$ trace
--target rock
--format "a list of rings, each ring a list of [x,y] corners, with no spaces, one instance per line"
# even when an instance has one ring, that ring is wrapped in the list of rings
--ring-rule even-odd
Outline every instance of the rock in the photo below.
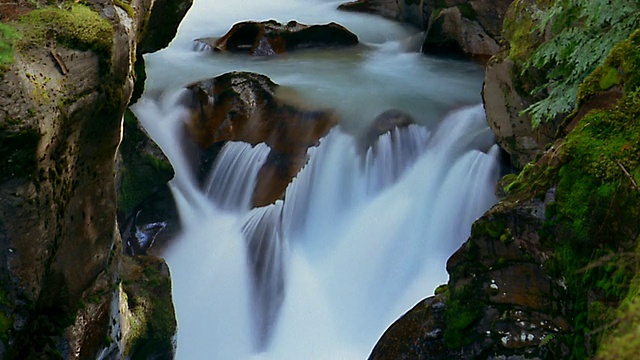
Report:
[[[123,355],[132,359],[173,359],[175,347],[174,338],[177,326],[172,299],[171,280],[168,267],[163,259],[145,256],[137,256],[133,257],[125,256],[123,260],[123,277],[128,280],[119,286],[120,308],[120,322],[122,338]]]
[[[343,4],[338,7],[339,10],[347,11],[360,12],[378,15],[388,18],[409,23],[422,28],[424,27],[422,11],[421,0],[408,0],[404,1],[386,0],[358,0]]]
[[[450,275],[447,291],[423,301],[394,323],[378,342],[370,358],[425,359],[450,359],[495,358],[516,358],[526,353],[528,358],[562,358],[568,356],[568,348],[558,339],[572,331],[567,320],[566,293],[561,282],[549,276],[542,265],[550,255],[540,244],[538,232],[544,220],[544,208],[553,198],[551,192],[544,201],[534,199],[523,204],[503,203],[495,207],[474,224],[471,237],[447,262],[447,269]]]
[[[118,222],[125,247],[125,251],[129,254],[146,254],[151,246],[167,242],[179,229],[179,220],[175,203],[166,182],[173,178],[174,172],[168,160],[159,147],[152,141],[144,130],[131,110],[127,110],[125,114],[123,139],[120,145],[117,164]]]
[[[308,110],[283,102],[276,97],[276,90],[278,86],[265,76],[246,72],[233,72],[187,86],[188,92],[182,100],[192,115],[187,124],[187,132],[201,152],[205,152],[217,143],[224,141],[243,141],[254,145],[264,142],[271,148],[271,152],[260,173],[253,201],[254,206],[268,205],[281,197],[287,185],[307,161],[307,149],[318,144],[319,139],[338,123],[337,115],[327,110]]]
[[[429,23],[429,27],[423,47],[423,52],[428,53],[447,51],[454,53],[461,53],[478,57],[488,57],[496,53],[500,49],[495,39],[488,35],[479,23],[464,16],[459,7],[451,7],[442,10],[433,16]]]
[[[522,65],[536,48],[545,41],[546,35],[532,30],[537,24],[538,19],[535,14],[539,6],[537,0],[521,0],[508,10],[505,19],[504,37],[506,41],[498,55],[487,64],[482,95],[488,122],[499,144],[510,156],[512,165],[519,169],[543,153],[545,149],[556,137],[557,128],[561,120],[545,122],[534,128],[532,124],[531,115],[522,112],[536,101],[530,94],[537,85],[539,75],[534,72],[522,74]]]
[[[458,358],[456,352],[448,349],[445,345],[443,339],[446,324],[444,313],[446,297],[443,293],[428,298],[420,302],[387,329],[373,349],[368,360],[398,359],[417,360],[430,359],[434,360],[441,359],[453,359]]]
[[[286,24],[281,24],[275,21],[258,22],[248,21],[235,24],[229,32],[219,39],[209,38],[197,39],[195,43],[200,43],[200,47],[209,48],[215,51],[225,51],[235,53],[242,53],[257,56],[266,56],[285,53],[297,50],[315,48],[330,48],[352,46],[358,44],[357,36],[339,24],[333,23],[321,25],[309,25],[301,24],[295,21],[291,21]]]
[[[366,133],[360,138],[359,142],[360,146],[359,146],[362,153],[366,152],[367,149],[374,145],[379,136],[396,128],[406,127],[412,124],[415,124],[415,120],[409,114],[397,109],[392,109],[384,112],[376,117],[369,127]]]
[[[12,62],[4,64],[0,80],[0,199],[0,292],[0,341],[10,346],[0,346],[0,358],[95,358],[105,349],[116,349],[115,340],[109,333],[114,300],[113,291],[119,277],[122,248],[116,222],[115,159],[121,136],[122,118],[131,94],[133,82],[132,68],[139,27],[147,17],[152,1],[134,0],[129,13],[111,2],[90,1],[88,5],[74,4],[64,11],[46,6],[25,14],[18,20],[23,31],[33,24],[57,29],[45,39],[36,37],[44,33],[24,31],[22,38],[14,42]]]
[[[182,20],[193,3],[193,0],[155,0],[150,2],[151,6],[148,17],[138,17],[139,25],[138,24],[140,40],[136,48],[138,55],[157,51],[167,46],[173,39]]]
[[[492,130],[498,143],[510,156],[512,164],[517,168],[521,168],[542,153],[545,145],[550,139],[544,137],[539,143],[536,137],[536,132],[532,128],[530,116],[522,115],[522,111],[530,105],[530,100],[522,98],[519,94],[514,84],[514,63],[509,59],[500,60],[494,57],[486,67],[485,78],[482,94],[488,123]]]

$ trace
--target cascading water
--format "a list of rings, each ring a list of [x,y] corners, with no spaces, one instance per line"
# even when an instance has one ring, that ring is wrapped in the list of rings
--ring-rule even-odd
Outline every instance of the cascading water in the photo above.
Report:
[[[183,232],[163,254],[171,268],[178,323],[177,359],[364,359],[381,334],[396,318],[447,280],[445,261],[469,235],[471,223],[495,202],[493,189],[498,176],[498,152],[480,105],[481,67],[470,63],[430,58],[411,51],[417,31],[380,18],[334,11],[340,2],[316,0],[247,1],[196,0],[171,47],[146,57],[148,77],[144,96],[132,109],[169,158],[177,173],[170,183],[182,218]],[[309,161],[286,190],[284,198],[269,206],[250,209],[250,199],[258,170],[269,153],[268,145],[228,142],[220,152],[203,185],[195,178],[193,165],[181,144],[185,114],[179,103],[181,88],[192,81],[210,78],[232,70],[249,70],[264,74],[310,103],[336,109],[344,122],[308,151]],[[294,19],[304,23],[339,22],[355,32],[366,45],[347,50],[309,51],[267,59],[204,53],[194,50],[192,39],[222,35],[236,22],[249,19],[264,20],[274,18],[282,22]],[[377,115],[392,108],[409,113],[418,124],[392,129],[364,149],[358,139]]]

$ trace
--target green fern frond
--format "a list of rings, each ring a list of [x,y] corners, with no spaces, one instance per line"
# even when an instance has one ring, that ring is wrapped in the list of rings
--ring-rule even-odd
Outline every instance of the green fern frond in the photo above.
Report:
[[[523,74],[535,68],[546,74],[544,77],[546,81],[531,92],[535,98],[544,98],[523,111],[532,116],[532,124],[536,126],[545,121],[553,119],[559,114],[571,112],[575,106],[578,89],[583,80],[604,61],[615,44],[627,38],[640,24],[640,2],[636,0],[557,0],[541,18],[536,30],[546,32],[553,37],[538,47],[531,57],[524,65]]]

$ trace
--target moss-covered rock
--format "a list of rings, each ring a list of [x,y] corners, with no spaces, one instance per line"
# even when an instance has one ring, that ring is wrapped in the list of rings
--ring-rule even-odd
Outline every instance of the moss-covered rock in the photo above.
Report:
[[[173,305],[171,291],[171,281],[168,267],[162,259],[144,256],[128,257],[123,259],[123,281],[120,292],[121,300],[120,308],[121,316],[123,355],[132,359],[173,359],[175,345],[174,341],[177,325]]]
[[[37,9],[21,5],[19,12],[2,24],[2,58],[13,60],[4,62],[0,88],[0,248],[0,275],[3,297],[0,301],[0,336],[5,346],[0,346],[0,357],[7,359],[20,358],[94,358],[107,344],[113,294],[112,289],[117,279],[122,246],[116,224],[115,159],[121,136],[122,117],[132,90],[132,67],[137,28],[130,22],[131,14],[109,1],[91,1],[81,4],[63,3],[58,7],[40,3]],[[145,16],[149,3],[141,0],[132,2],[133,16]]]

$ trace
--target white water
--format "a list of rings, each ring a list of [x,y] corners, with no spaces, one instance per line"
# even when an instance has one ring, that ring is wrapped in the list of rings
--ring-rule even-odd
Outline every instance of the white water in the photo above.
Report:
[[[171,269],[178,322],[177,359],[365,359],[384,329],[446,279],[445,261],[468,236],[471,223],[495,202],[493,188],[498,176],[497,151],[480,106],[480,91],[482,75],[479,65],[431,58],[413,52],[417,31],[376,17],[333,11],[340,2],[316,0],[196,0],[171,47],[146,57],[148,76],[145,94],[133,110],[170,159],[177,173],[171,184],[185,230],[164,253]],[[267,207],[248,210],[254,175],[269,149],[263,144],[253,147],[240,143],[227,143],[203,190],[198,187],[192,175],[191,163],[179,142],[184,112],[175,104],[181,87],[193,81],[213,77],[231,70],[248,70],[263,73],[306,102],[337,109],[344,123],[321,141],[320,147],[309,149],[309,162],[286,191],[285,200]],[[223,34],[237,21],[273,19],[284,22],[295,19],[306,24],[337,21],[355,32],[366,45],[347,50],[313,51],[267,59],[194,52],[192,39]],[[411,114],[419,124],[380,136],[375,153],[359,154],[354,134],[361,134],[376,115],[395,107]]]

